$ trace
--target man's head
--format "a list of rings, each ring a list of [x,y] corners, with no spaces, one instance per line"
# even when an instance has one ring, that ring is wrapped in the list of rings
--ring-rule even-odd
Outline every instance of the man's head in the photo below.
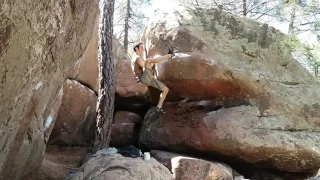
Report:
[[[140,42],[141,43],[137,43],[134,47],[135,48],[133,48],[136,54],[141,55],[143,54],[144,48],[144,44]]]

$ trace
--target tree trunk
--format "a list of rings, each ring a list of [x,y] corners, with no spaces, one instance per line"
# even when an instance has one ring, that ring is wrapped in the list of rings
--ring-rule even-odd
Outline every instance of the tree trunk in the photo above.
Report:
[[[199,6],[199,4],[197,0],[195,0],[196,4],[196,6]]]
[[[318,75],[319,68],[319,65],[316,65],[314,68],[315,77],[318,78],[319,73]]]
[[[290,18],[289,27],[288,33],[289,31],[289,35],[293,35],[294,33],[294,23],[296,16],[296,11],[298,0],[294,0],[292,7]]]
[[[243,0],[243,15],[246,16],[247,16],[247,4],[246,0]]]
[[[128,51],[128,38],[129,22],[130,17],[131,19],[130,8],[131,8],[130,5],[130,0],[127,0],[127,11],[125,19],[125,23],[124,34],[125,32],[124,37],[124,47],[125,51]]]
[[[103,148],[108,147],[110,139],[110,133],[113,118],[115,91],[114,68],[112,48],[113,24],[114,0],[99,0],[104,2],[102,2],[102,7],[100,7],[99,36],[99,54],[98,52],[99,60],[99,93],[97,105],[97,113],[96,126],[95,139],[93,145],[93,150],[94,152]]]

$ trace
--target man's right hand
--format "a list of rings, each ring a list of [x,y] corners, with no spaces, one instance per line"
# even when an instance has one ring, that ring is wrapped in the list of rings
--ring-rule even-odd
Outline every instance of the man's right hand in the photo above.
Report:
[[[172,47],[170,45],[169,47],[168,54],[172,55],[170,56],[171,58],[175,55]]]
[[[137,82],[140,83],[140,78],[138,76],[134,76]]]

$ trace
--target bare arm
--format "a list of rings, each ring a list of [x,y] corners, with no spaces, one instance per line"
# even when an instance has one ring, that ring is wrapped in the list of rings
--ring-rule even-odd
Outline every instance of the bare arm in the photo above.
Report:
[[[165,55],[160,57],[154,58],[147,58],[146,61],[148,63],[158,63],[162,61],[171,57],[173,55],[169,54],[167,54]]]

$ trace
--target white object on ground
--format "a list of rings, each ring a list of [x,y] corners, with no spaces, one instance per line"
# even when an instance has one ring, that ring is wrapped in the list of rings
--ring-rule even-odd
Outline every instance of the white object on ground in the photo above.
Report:
[[[150,152],[144,152],[144,160],[150,160]]]

